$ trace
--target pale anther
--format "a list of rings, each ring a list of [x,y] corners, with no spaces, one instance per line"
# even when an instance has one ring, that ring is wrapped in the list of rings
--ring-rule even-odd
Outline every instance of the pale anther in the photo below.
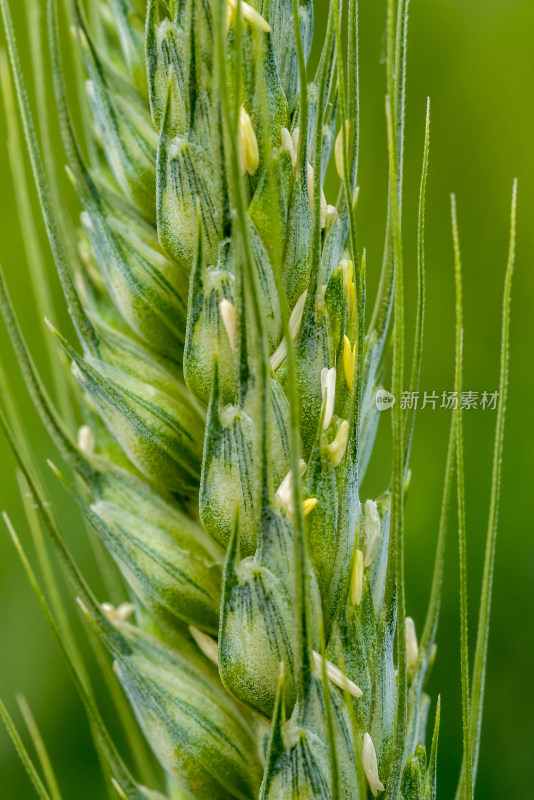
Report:
[[[246,174],[253,175],[259,167],[259,152],[258,145],[251,119],[244,106],[241,106],[239,116],[238,137],[239,151],[242,174]]]
[[[283,127],[281,129],[281,145],[290,155],[293,169],[295,169],[297,158],[297,151],[295,148],[292,136],[290,132],[287,128]]]
[[[243,0],[240,4],[241,13],[244,19],[261,30],[267,33],[270,32],[271,28],[268,22],[249,4]],[[236,12],[238,7],[238,3],[237,0],[227,0],[228,6],[232,14]]]
[[[366,732],[363,739],[362,756],[362,765],[373,796],[376,797],[379,791],[384,791],[384,786],[380,780],[378,772],[378,766],[375,748],[371,736]]]
[[[307,295],[307,290],[305,290],[298,299],[292,312],[289,321],[289,329],[291,340],[295,340],[299,331],[306,299]],[[284,337],[280,344],[269,360],[274,371],[280,366],[287,356],[287,343]]]
[[[80,450],[84,455],[90,456],[94,454],[95,446],[95,436],[89,425],[82,425],[78,430],[77,439],[77,443]]]
[[[192,626],[189,627],[190,632],[199,648],[209,660],[218,665],[218,642],[210,636]]]
[[[337,208],[331,204],[327,204],[325,214],[325,223],[322,227],[327,227],[334,222],[337,217]]]
[[[381,523],[376,502],[370,499],[365,501],[363,508],[363,521],[364,543],[363,549],[364,553],[364,564],[366,567],[370,565],[376,556],[380,539],[381,527]]]
[[[289,516],[292,516],[293,510],[292,472],[293,471],[289,471],[284,478],[279,487],[276,493],[276,498],[281,506],[285,509]],[[302,477],[306,469],[306,463],[302,458],[299,462],[299,472]]]
[[[322,673],[324,664],[326,667],[326,673],[329,680],[340,689],[347,691],[356,698],[360,698],[363,694],[362,690],[352,681],[337,667],[333,663],[328,660],[323,658],[318,652],[312,651],[315,669]]]
[[[135,609],[132,603],[126,602],[123,603],[117,607],[108,602],[101,603],[101,609],[109,621],[113,623],[121,623],[126,622],[133,613]]]
[[[219,306],[221,315],[228,337],[231,348],[235,350],[237,335],[237,323],[235,306],[225,298],[221,301]]]
[[[334,367],[329,369],[324,367],[321,371],[321,386],[323,401],[325,408],[323,423],[323,430],[326,430],[329,426],[332,420],[334,410],[335,400],[336,374],[336,369]]]

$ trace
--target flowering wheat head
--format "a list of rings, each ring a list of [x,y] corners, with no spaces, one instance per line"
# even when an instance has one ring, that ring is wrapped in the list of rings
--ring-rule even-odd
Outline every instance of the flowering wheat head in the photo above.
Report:
[[[54,543],[96,644],[105,648],[145,738],[136,738],[122,694],[114,695],[137,765],[130,772],[107,731],[67,626],[42,591],[15,533],[10,529],[79,688],[110,786],[124,799],[185,798],[203,800],[356,800],[379,795],[391,800],[435,799],[439,702],[427,755],[427,723],[432,700],[423,690],[435,653],[447,510],[454,466],[458,476],[464,758],[457,797],[472,799],[478,752],[506,383],[508,318],[513,242],[507,275],[494,478],[480,619],[471,686],[468,661],[461,411],[453,416],[432,594],[420,642],[405,608],[403,530],[413,414],[394,404],[392,461],[384,472],[384,493],[376,500],[359,496],[380,416],[374,395],[385,381],[398,399],[405,385],[402,217],[402,166],[408,1],[388,2],[386,46],[389,183],[385,249],[379,290],[366,327],[366,259],[357,234],[356,215],[359,130],[357,2],[332,0],[320,25],[320,57],[312,71],[313,0],[147,0],[106,0],[66,3],[74,43],[85,73],[76,99],[66,87],[67,58],[61,52],[56,1],[46,4],[52,78],[69,175],[83,209],[76,232],[57,206],[57,190],[43,167],[24,84],[7,0],[1,0],[16,92],[44,219],[79,346],[71,343],[49,323],[60,348],[50,356],[58,369],[69,364],[74,410],[58,412],[48,398],[23,340],[2,279],[0,292],[4,316],[30,391],[67,464],[68,478],[52,467],[76,498],[86,519],[118,567],[115,588],[124,604],[98,603],[68,552],[16,430],[16,415],[4,423],[43,525]],[[410,389],[418,388],[424,311],[424,222],[429,136],[427,111],[418,223],[419,299]],[[461,389],[461,279],[456,217],[453,212],[457,293],[457,392]],[[44,785],[2,706],[4,716],[41,798],[57,798],[49,777]],[[145,745],[154,753],[166,777],[150,784]],[[324,197],[328,169],[337,178],[337,198]],[[393,352],[391,377],[386,372],[388,350]],[[83,421],[77,433],[68,416]]]

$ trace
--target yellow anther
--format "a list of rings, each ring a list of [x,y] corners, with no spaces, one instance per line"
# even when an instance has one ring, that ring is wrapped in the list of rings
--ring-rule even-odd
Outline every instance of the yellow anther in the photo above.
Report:
[[[303,501],[303,513],[304,517],[308,516],[311,512],[316,506],[318,502],[318,498],[312,497],[314,498],[309,498]]]
[[[362,598],[363,588],[363,580],[364,558],[362,550],[356,550],[354,558],[353,567],[350,584],[350,597],[352,604],[356,606],[360,604]]]
[[[351,259],[343,259],[339,265],[342,270],[344,285],[347,291],[349,306],[349,320],[353,321],[356,303],[356,289],[354,281],[354,265]]]
[[[354,272],[354,265],[352,260],[348,259],[342,259],[339,266],[341,267],[343,273],[344,283],[347,288],[353,282]]]
[[[349,320],[352,320],[354,318],[356,303],[356,288],[353,282],[348,285],[348,291],[349,313]]]
[[[336,169],[340,180],[344,181],[344,170],[343,163],[344,165],[343,150],[343,127],[341,127],[336,139],[334,149],[334,153]],[[348,138],[350,130],[350,124],[347,120],[345,124],[346,137]]]
[[[234,10],[230,4],[231,3],[227,3],[226,12],[226,33],[227,35],[234,20],[235,14]]]
[[[356,367],[357,341],[351,349],[350,341],[346,335],[344,336],[343,355],[343,360],[344,372],[347,384],[350,390],[352,390],[354,381],[354,375]]]
[[[240,4],[241,12],[244,19],[261,30],[267,33],[270,32],[271,28],[268,22],[250,5],[242,0]],[[231,22],[238,6],[237,0],[226,0],[230,11],[230,22]],[[227,25],[229,28],[229,24],[227,21]]]
[[[237,334],[237,329],[236,310],[233,304],[226,299],[223,299],[219,305],[221,315],[228,337],[231,348],[235,350]]]
[[[347,420],[343,420],[339,427],[336,436],[332,442],[326,446],[331,462],[334,467],[337,467],[341,461],[346,451],[349,434],[349,424]]]
[[[353,387],[353,353],[349,338],[346,334],[344,337],[343,356],[343,360],[344,372],[347,384],[351,391]]]
[[[259,151],[256,137],[250,117],[243,105],[242,106],[240,107],[238,138],[240,161],[243,175],[247,174],[253,175],[259,167]]]

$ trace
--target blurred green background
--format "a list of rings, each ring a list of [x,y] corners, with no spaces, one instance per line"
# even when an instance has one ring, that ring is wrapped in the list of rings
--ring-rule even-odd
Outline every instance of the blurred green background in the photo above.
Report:
[[[511,368],[500,519],[483,737],[476,795],[481,800],[531,796],[534,783],[534,643],[534,535],[534,441],[534,270],[534,4],[527,0],[412,0],[409,44],[405,218],[408,318],[413,320],[416,230],[415,222],[427,95],[431,98],[432,129],[427,215],[427,318],[422,390],[453,390],[454,305],[449,196],[454,190],[458,204],[465,284],[465,390],[497,390],[501,300],[508,241],[509,210],[513,177],[519,178],[519,219],[517,265],[514,279]],[[104,796],[96,755],[92,749],[81,705],[5,531],[0,536],[0,695],[18,719],[14,694],[21,691],[28,698],[50,748],[65,797],[82,800]],[[360,242],[367,247],[369,295],[372,299],[381,258],[386,198],[383,39],[385,20],[385,0],[360,0],[362,101],[359,224]],[[430,582],[442,486],[449,418],[445,411],[424,410],[418,415],[412,462],[413,474],[407,509],[408,611],[421,629]],[[442,694],[439,798],[452,798],[461,754],[457,554],[456,529],[452,512],[437,661],[431,681],[432,695]],[[495,413],[471,409],[465,415],[471,629],[474,639],[488,506]],[[38,363],[45,350],[29,290],[21,242],[25,230],[17,219],[2,110],[0,130],[1,219],[0,256],[21,321]],[[24,391],[3,328],[0,332],[1,353],[14,380],[18,400],[39,464],[55,454]],[[29,799],[35,796],[4,730],[0,727],[0,798]],[[52,503],[61,503],[65,534],[101,598],[105,600],[76,511],[50,480]],[[14,462],[1,441],[1,503],[27,541],[25,523],[14,476]],[[377,449],[361,499],[380,493],[388,482],[389,447],[388,420],[383,419]],[[21,4],[11,2],[23,54],[29,53]],[[316,14],[319,29],[326,18],[323,0]],[[55,321],[64,332],[69,330],[64,312]],[[50,273],[54,296],[60,297],[52,267]]]

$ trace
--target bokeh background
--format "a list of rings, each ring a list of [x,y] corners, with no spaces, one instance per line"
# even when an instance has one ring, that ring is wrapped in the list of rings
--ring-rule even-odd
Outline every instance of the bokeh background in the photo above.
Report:
[[[483,737],[476,796],[482,800],[532,796],[534,781],[534,706],[532,680],[534,669],[534,490],[534,269],[534,4],[528,0],[412,0],[409,43],[405,220],[408,319],[413,319],[417,201],[427,95],[431,98],[432,131],[427,213],[427,319],[422,390],[453,390],[454,304],[449,195],[456,192],[460,220],[465,288],[465,388],[480,392],[497,390],[502,287],[508,246],[509,211],[513,178],[519,179],[519,215],[517,261],[513,292],[511,375]],[[66,798],[85,800],[105,796],[80,701],[5,531],[0,531],[0,695],[18,720],[15,693],[22,692],[28,699],[47,742]],[[372,298],[381,259],[386,199],[386,151],[384,109],[384,0],[360,0],[362,106],[359,223],[360,241],[367,247],[369,294]],[[424,410],[418,415],[412,462],[413,474],[407,509],[408,611],[421,629],[430,584],[450,418],[444,410]],[[437,662],[431,680],[432,694],[442,694],[439,798],[453,798],[461,751],[456,517],[452,509]],[[488,507],[495,412],[470,409],[465,415],[470,612],[471,633],[474,640]],[[17,219],[2,110],[0,126],[0,255],[20,318],[38,363],[44,361],[43,336],[30,295],[22,245],[24,225]],[[27,398],[2,327],[0,337],[2,357],[12,378],[38,464],[55,454]],[[98,592],[105,599],[77,514],[63,493],[49,480],[51,503],[61,503],[65,535]],[[0,798],[30,799],[35,796],[5,731],[0,726]],[[0,501],[24,538],[26,530],[11,457],[1,441]],[[381,493],[388,481],[389,419],[384,418],[362,499]],[[22,4],[11,2],[24,57],[30,55]],[[325,18],[325,0],[318,0],[317,23],[321,29]],[[63,311],[54,320],[63,331],[70,331]],[[50,281],[55,298],[60,298],[52,267]],[[33,211],[44,243],[36,205]],[[59,141],[55,146],[61,164]]]

